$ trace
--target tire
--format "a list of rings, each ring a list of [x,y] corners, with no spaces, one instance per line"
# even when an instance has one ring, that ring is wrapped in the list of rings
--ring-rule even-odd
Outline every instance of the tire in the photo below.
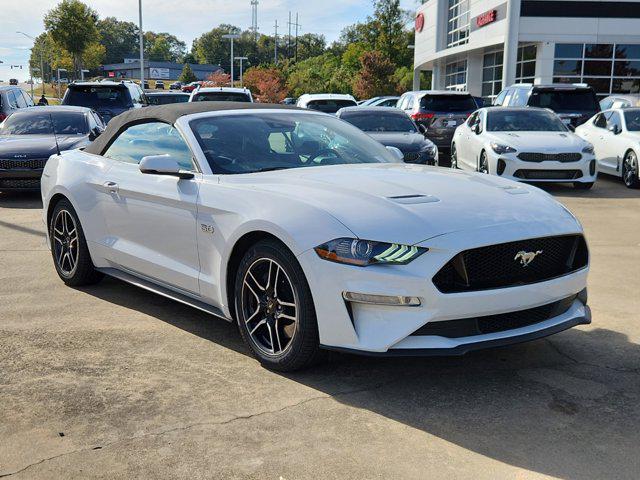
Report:
[[[573,187],[578,190],[588,190],[592,188],[594,184],[594,182],[573,182]]]
[[[625,156],[622,163],[622,178],[624,183],[627,188],[634,188],[632,189],[640,188],[640,180],[638,176],[639,168],[639,163],[637,155],[633,150],[630,150]]]
[[[489,165],[486,153],[485,151],[482,151],[479,158],[478,165],[478,172],[488,174],[490,173],[489,169]]]
[[[72,205],[66,198],[57,203],[52,214],[49,229],[50,246],[55,268],[60,278],[66,285],[74,287],[89,285],[97,283],[103,278],[103,274],[97,271],[93,265],[82,228],[77,215]]]
[[[244,342],[263,366],[272,370],[284,372],[299,370],[314,364],[320,357],[318,328],[312,296],[305,276],[298,262],[288,249],[275,240],[264,240],[257,243],[246,252],[239,266],[235,281],[235,308],[238,326]]]
[[[450,158],[450,168],[453,169],[458,169],[457,151],[455,143],[451,145]]]

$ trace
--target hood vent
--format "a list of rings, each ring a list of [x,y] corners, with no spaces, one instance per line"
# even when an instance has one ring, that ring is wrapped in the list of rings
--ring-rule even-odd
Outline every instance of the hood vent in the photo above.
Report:
[[[439,199],[433,196],[429,195],[415,194],[405,195],[391,196],[386,198],[400,204],[409,205],[417,204],[432,203],[440,201]]]

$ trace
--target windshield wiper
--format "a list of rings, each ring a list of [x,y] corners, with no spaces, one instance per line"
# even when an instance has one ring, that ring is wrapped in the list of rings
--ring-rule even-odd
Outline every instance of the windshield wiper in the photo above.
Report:
[[[256,170],[250,173],[255,173],[272,171],[279,170],[294,168],[296,167],[280,166],[277,166],[273,167],[266,167]]]

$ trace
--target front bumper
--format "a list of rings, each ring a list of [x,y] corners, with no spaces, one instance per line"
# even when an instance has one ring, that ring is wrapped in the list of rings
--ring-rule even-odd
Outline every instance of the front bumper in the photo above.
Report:
[[[445,294],[437,290],[431,278],[457,253],[471,248],[549,235],[580,233],[575,224],[567,222],[564,232],[545,225],[508,225],[442,235],[420,244],[430,250],[409,264],[402,266],[378,265],[362,268],[333,263],[320,259],[313,250],[306,251],[298,257],[313,293],[321,344],[325,348],[375,354],[406,355],[459,355],[471,350],[520,342],[558,332],[576,325],[590,322],[589,308],[578,298],[562,314],[523,327],[483,334],[452,338],[436,335],[411,335],[419,329],[432,322],[459,320],[515,312],[545,305],[576,295],[586,288],[588,267],[562,277],[534,284],[490,290]],[[421,306],[385,306],[348,302],[343,299],[343,292],[355,292],[380,295],[419,297]]]
[[[517,158],[517,153],[499,155],[492,151],[487,151],[490,173],[515,181],[546,183],[550,182],[561,183],[573,182],[588,183],[596,182],[597,176],[596,160],[593,155],[584,154],[581,160],[570,162],[546,161],[538,162],[524,161]],[[500,162],[504,162],[503,168],[500,167]]]
[[[13,169],[0,169],[0,190],[40,190],[40,180],[42,176],[43,169],[22,169],[17,168]]]

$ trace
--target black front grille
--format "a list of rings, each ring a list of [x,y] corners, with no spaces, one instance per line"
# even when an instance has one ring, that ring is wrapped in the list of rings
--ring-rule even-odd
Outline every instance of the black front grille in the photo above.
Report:
[[[572,180],[582,177],[582,172],[579,170],[539,170],[519,169],[514,174],[515,177],[524,179],[535,180]]]
[[[15,188],[36,189],[40,187],[40,178],[30,178],[28,179],[0,179],[0,190],[3,188]]]
[[[427,323],[412,334],[414,336],[440,336],[448,338],[456,338],[493,333],[516,329],[542,322],[563,314],[570,308],[577,296],[573,295],[562,300],[537,307],[513,312],[463,319]]]
[[[588,265],[588,251],[583,235],[567,235],[565,236],[545,237],[506,243],[472,249],[461,252],[448,262],[433,278],[434,285],[443,293],[455,293],[517,286],[545,281],[571,273]]]
[[[524,152],[517,155],[520,160],[528,162],[533,162],[554,161],[566,163],[567,162],[573,162],[581,160],[582,156],[580,153],[554,153],[550,154],[533,152]]]
[[[47,159],[27,159],[23,160],[19,159],[0,159],[0,169],[40,169],[44,168]]]

